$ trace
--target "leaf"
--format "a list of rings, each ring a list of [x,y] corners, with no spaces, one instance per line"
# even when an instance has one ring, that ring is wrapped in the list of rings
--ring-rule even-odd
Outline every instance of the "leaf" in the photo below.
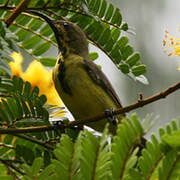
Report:
[[[134,54],[125,61],[128,65],[132,67],[132,66],[136,65],[139,60],[140,60],[140,56],[139,53],[136,53]]]
[[[54,58],[42,57],[44,58],[40,58],[40,62],[45,66],[50,67],[54,67],[56,63],[57,59],[55,58]]]
[[[2,21],[0,21],[0,36],[3,36],[1,37],[5,38],[6,32]]]
[[[112,4],[109,4],[109,5],[108,9],[106,13],[105,20],[107,20],[107,21],[111,19],[113,12],[114,8]]]
[[[173,150],[169,152],[168,152],[163,160],[162,165],[159,169],[159,179],[168,179],[175,180],[180,177],[180,173],[179,169],[180,165],[180,159],[177,151]]]
[[[121,64],[119,67],[120,70],[125,74],[129,73],[129,66],[126,64]]]
[[[99,55],[97,55],[99,54],[95,52],[91,52],[90,54],[89,52],[90,59],[93,61],[97,59]]]
[[[43,161],[43,159],[41,158],[36,158],[33,163],[32,166],[32,176],[37,176],[38,172],[39,172],[41,167],[42,167]]]
[[[144,74],[146,71],[146,66],[144,65],[139,65],[133,68],[132,69],[132,73],[136,76],[138,76]]]
[[[131,55],[132,55],[133,51],[133,48],[130,46],[128,45],[124,47],[122,53],[122,59],[125,60]]]
[[[112,156],[112,175],[114,180],[119,179],[123,179],[123,177],[126,177],[129,171],[133,166],[134,162],[135,164],[136,162],[135,154],[132,154],[131,156],[132,150],[137,142],[137,139],[139,139],[139,137],[142,137],[143,131],[138,119],[136,115],[135,114],[129,119],[127,118],[122,120],[122,124],[121,122],[118,126],[117,135],[113,137],[112,151],[113,155]],[[131,160],[131,164],[130,162]]]
[[[146,150],[145,148],[142,152],[142,156],[139,159],[138,163],[141,170],[142,174],[144,178],[153,178],[151,177],[157,178],[158,174],[158,171],[160,166],[162,162],[163,154],[161,151],[160,147],[160,143],[154,135],[151,136],[151,141],[147,142],[146,145]]]
[[[47,42],[46,42],[42,44],[41,44],[34,50],[32,52],[33,55],[38,56],[42,55],[44,53],[48,50],[49,50],[50,46],[51,45]]]
[[[35,47],[36,45],[37,47],[37,45],[42,39],[41,38],[36,36],[32,36],[32,37],[23,42],[22,45],[25,49],[31,49]]]
[[[166,134],[161,137],[163,141],[164,142],[173,148],[177,148],[180,147],[180,131],[175,131],[170,134]]]
[[[54,169],[54,165],[50,164],[52,165],[50,165],[44,169],[38,177],[37,180],[42,180],[47,179],[50,175],[51,177],[51,173],[52,174]]]

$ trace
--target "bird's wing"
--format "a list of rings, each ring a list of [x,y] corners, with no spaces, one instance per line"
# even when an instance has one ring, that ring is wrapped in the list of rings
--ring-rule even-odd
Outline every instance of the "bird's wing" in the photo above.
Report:
[[[85,59],[84,60],[84,65],[86,70],[93,80],[105,90],[114,101],[118,107],[122,107],[120,100],[118,96],[113,88],[111,84],[104,73],[99,69],[97,65],[92,62],[91,60]]]

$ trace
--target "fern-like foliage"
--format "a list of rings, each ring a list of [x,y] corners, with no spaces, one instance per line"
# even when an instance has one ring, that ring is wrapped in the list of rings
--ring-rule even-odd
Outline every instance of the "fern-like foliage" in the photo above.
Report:
[[[46,102],[46,97],[43,95],[39,96],[39,89],[36,87],[32,88],[29,82],[24,82],[21,78],[13,77],[12,79],[2,76],[0,83],[0,96],[1,100],[0,105],[0,131],[8,128],[13,130],[24,127],[31,127],[43,125],[50,125],[49,118],[49,114],[48,109],[45,104]],[[46,157],[47,165],[49,161],[47,157],[51,156],[48,151],[44,149],[48,149],[52,150],[53,146],[56,142],[56,138],[59,138],[60,134],[55,133],[53,130],[47,132],[31,133],[30,132],[25,135],[20,134],[6,135],[1,134],[0,139],[1,143],[0,146],[5,148],[0,148],[0,158],[11,160],[15,158],[19,162],[24,163],[22,162],[31,163],[38,156]],[[55,141],[51,141],[52,138]]]
[[[121,36],[121,32],[122,30],[126,31],[128,28],[127,23],[122,24],[122,17],[119,9],[114,7],[113,5],[106,2],[106,0],[88,0],[76,1],[73,0],[69,1],[61,1],[60,3],[56,1],[48,1],[47,5],[44,1],[31,1],[31,4],[29,5],[29,9],[34,9],[41,10],[46,13],[51,9],[54,11],[50,13],[53,19],[66,19],[75,23],[85,32],[91,43],[92,43],[106,53],[109,57],[123,73],[127,74],[134,77],[142,75],[146,72],[146,66],[140,63],[140,55],[136,52],[134,53],[133,49],[128,43],[128,38],[125,36]],[[18,36],[18,46],[23,49],[28,53],[35,58],[40,60],[44,65],[51,66],[55,65],[55,59],[50,57],[40,57],[49,50],[52,45],[55,49],[57,47],[54,35],[52,31],[48,25],[43,21],[41,19],[26,13],[19,16],[13,23],[10,28],[11,32],[12,32]],[[10,12],[1,8],[1,20],[5,20],[9,16]],[[10,0],[8,4],[8,9],[13,9],[17,2]],[[3,1],[1,4],[3,5]]]
[[[31,122],[38,122],[38,118],[45,122],[49,123],[48,119],[49,115],[47,111],[43,106],[44,105],[46,101],[46,97],[43,95],[39,96],[39,89],[35,86],[31,91],[31,86],[29,82],[24,83],[22,79],[14,76],[12,79],[4,78],[2,77],[0,84],[1,99],[0,108],[0,115],[1,121],[6,123],[8,127],[9,126],[16,126],[20,125],[20,122],[24,123],[29,120]]]
[[[67,135],[63,135],[59,144],[54,151],[56,158],[52,160],[51,164],[45,168],[43,168],[42,159],[35,159],[33,166],[23,165],[22,168],[26,174],[26,178],[35,178],[40,179],[46,176],[46,179],[84,179],[93,179],[98,180],[105,179],[109,180],[113,179],[132,180],[149,180],[160,179],[164,180],[171,179],[180,179],[179,166],[180,161],[179,156],[179,150],[170,148],[164,144],[162,149],[162,142],[154,135],[151,136],[151,140],[147,141],[146,146],[139,158],[137,155],[137,149],[133,148],[143,134],[143,129],[136,115],[132,115],[132,117],[124,119],[121,125],[119,125],[117,134],[110,143],[107,128],[107,126],[101,137],[94,136],[92,133],[85,130],[80,133],[75,143]],[[35,170],[35,165],[38,168]]]
[[[124,119],[122,124],[119,125],[117,132],[117,136],[114,137],[112,145],[112,150],[113,154],[112,159],[112,170],[113,178],[114,180],[119,179],[124,179],[124,177],[126,177],[129,172],[129,171],[136,163],[137,159],[136,154],[132,154],[133,151],[135,147],[136,146],[143,135],[144,133],[142,127],[137,118],[137,116],[133,115],[131,120],[127,118],[128,119]],[[136,151],[135,151],[136,153],[138,152]],[[119,169],[118,171],[116,170]]]
[[[6,63],[13,60],[12,59],[10,56],[10,55],[12,52],[13,51],[18,51],[18,49],[16,45],[15,40],[17,40],[15,35],[14,35],[9,31],[10,30],[6,28],[4,23],[1,20],[0,23],[0,73],[2,74],[4,72],[9,75],[11,75],[10,69],[8,64]]]

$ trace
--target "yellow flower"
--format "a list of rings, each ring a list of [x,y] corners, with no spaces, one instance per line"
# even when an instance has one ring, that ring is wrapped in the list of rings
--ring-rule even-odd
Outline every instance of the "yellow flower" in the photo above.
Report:
[[[13,52],[11,55],[11,56],[14,60],[14,62],[10,62],[9,64],[13,75],[18,76],[16,77],[21,77],[22,73],[22,66],[21,66],[23,59],[22,55],[19,53]]]
[[[164,51],[169,53],[168,54],[168,56],[172,56],[172,55],[176,56],[180,56],[180,38],[177,38],[169,33],[167,29],[165,32],[166,33],[165,35],[165,39],[163,41],[163,46],[169,47],[174,49],[173,50],[173,51],[168,52],[168,51]]]
[[[166,30],[165,33],[166,33],[165,35],[165,39],[163,41],[163,46],[169,47],[173,49],[174,50],[170,51],[165,50],[166,53],[168,53],[168,56],[180,56],[180,38],[178,38],[172,35],[167,31],[169,30]],[[180,63],[178,69],[180,72]],[[180,29],[179,30],[180,32]]]
[[[13,52],[12,55],[11,55],[14,60],[14,62],[10,62],[10,64],[11,70],[13,75],[20,77],[25,81],[26,81],[30,82],[32,87],[38,86],[36,87],[38,87],[40,91],[39,95],[45,94],[47,98],[47,104],[54,105],[59,107],[62,106],[62,102],[57,92],[56,92],[52,78],[52,71],[49,71],[46,69],[44,67],[41,63],[35,60],[29,65],[25,72],[22,71],[22,67],[21,65],[23,61],[23,58],[21,54],[19,53]]]

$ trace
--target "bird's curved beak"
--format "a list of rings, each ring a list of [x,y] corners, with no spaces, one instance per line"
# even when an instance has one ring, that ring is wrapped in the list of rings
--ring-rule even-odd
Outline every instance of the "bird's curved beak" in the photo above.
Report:
[[[45,20],[49,25],[53,31],[58,45],[58,48],[60,52],[62,51],[61,47],[62,47],[60,39],[62,36],[62,35],[59,31],[55,25],[56,22],[44,14],[33,10],[28,10],[27,12],[38,16]]]

